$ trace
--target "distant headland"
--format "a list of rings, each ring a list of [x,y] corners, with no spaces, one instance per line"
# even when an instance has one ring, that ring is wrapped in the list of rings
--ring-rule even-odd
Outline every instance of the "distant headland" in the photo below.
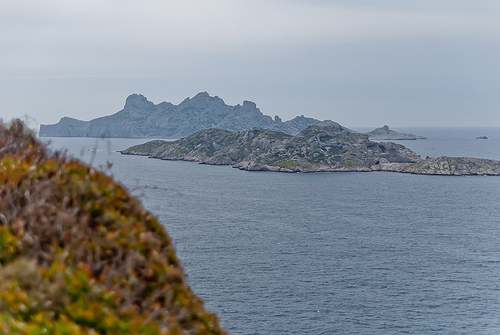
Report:
[[[338,124],[323,126],[309,126],[295,136],[279,132],[255,128],[236,132],[219,129],[203,130],[185,138],[175,141],[152,141],[123,150],[121,154],[142,155],[167,160],[184,160],[216,165],[231,165],[242,170],[288,172],[349,172],[388,171],[417,174],[440,175],[500,175],[500,161],[462,157],[441,157],[422,159],[414,152],[402,145],[390,142],[370,142],[368,135],[351,132]]]
[[[257,128],[282,132],[291,135],[295,135],[309,126],[313,125],[324,126],[338,123],[331,120],[320,120],[302,115],[284,122],[279,116],[272,117],[263,114],[254,102],[248,101],[232,106],[227,104],[217,96],[211,96],[206,92],[200,92],[192,98],[187,98],[178,105],[167,102],[155,104],[142,95],[138,94],[133,94],[127,97],[123,110],[111,115],[101,117],[88,121],[83,121],[68,117],[64,117],[56,124],[40,126],[39,137],[97,137],[120,138],[151,138],[176,139],[188,136],[200,130],[215,128],[231,131],[238,131]],[[395,140],[420,139],[424,137],[409,134],[399,133],[385,126],[366,133],[374,140]]]
[[[39,137],[79,137],[144,138],[182,138],[204,129],[217,128],[232,131],[239,131],[255,127],[283,132],[289,134],[296,134],[308,126],[313,125],[320,125],[337,124],[333,121],[329,120],[322,121],[301,115],[285,122],[278,116],[272,117],[263,114],[254,102],[248,101],[234,106],[228,105],[218,96],[211,96],[206,92],[200,92],[192,98],[187,98],[178,105],[167,102],[155,104],[142,95],[138,94],[133,94],[128,97],[122,110],[114,114],[94,119],[90,121],[83,121],[67,117],[63,117],[57,124],[40,126]]]

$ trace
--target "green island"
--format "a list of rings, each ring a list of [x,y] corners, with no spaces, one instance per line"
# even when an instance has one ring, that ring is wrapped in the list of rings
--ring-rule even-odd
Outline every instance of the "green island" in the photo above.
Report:
[[[299,172],[355,172],[386,171],[417,174],[438,175],[500,175],[500,161],[465,157],[438,157],[423,159],[414,152],[402,145],[391,142],[370,142],[368,135],[352,132],[337,124],[322,126],[310,126],[294,136],[279,132],[255,128],[234,132],[214,128],[199,131],[189,136],[176,141],[155,140],[120,151],[122,154],[143,155],[157,159],[196,161],[204,164],[229,165],[243,170],[256,171]]]
[[[72,334],[224,334],[215,315],[205,309],[202,301],[189,287],[170,239],[164,229],[150,213],[118,183],[108,176],[77,160],[68,158],[61,154],[49,152],[21,122],[15,120],[9,127],[0,123],[0,334]]]

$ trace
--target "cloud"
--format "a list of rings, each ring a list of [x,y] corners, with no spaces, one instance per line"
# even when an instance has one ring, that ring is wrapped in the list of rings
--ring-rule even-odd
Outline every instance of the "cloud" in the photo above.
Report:
[[[467,15],[463,13],[431,12],[420,9],[364,6],[355,6],[333,1],[334,5],[324,6],[311,6],[306,2],[216,0],[204,2],[191,0],[179,1],[145,1],[140,4],[130,1],[90,1],[19,2],[2,10],[2,27],[5,50],[1,55],[2,73],[30,75],[121,75],[126,67],[132,75],[151,74],[162,68],[168,70],[171,63],[197,59],[202,56],[208,58],[253,55],[263,55],[294,51],[316,46],[407,38],[446,36],[473,36],[477,34],[498,34],[497,16],[491,15]],[[146,63],[152,67],[148,72]]]
[[[233,103],[252,98],[268,113],[292,117],[297,114],[308,114],[306,108],[312,108],[317,115],[311,116],[336,119],[332,111],[339,110],[359,113],[372,108],[384,109],[384,101],[394,109],[417,108],[421,99],[422,108],[436,110],[441,106],[456,106],[463,97],[470,97],[461,105],[483,104],[489,112],[497,100],[490,91],[499,87],[500,66],[496,60],[500,49],[499,3],[495,1],[444,0],[440,1],[358,1],[228,0],[194,1],[151,0],[140,2],[127,0],[89,1],[21,1],[0,4],[0,35],[3,45],[0,54],[0,85],[10,92],[5,100],[13,110],[20,108],[12,97],[24,97],[23,111],[31,111],[29,96],[38,96],[47,110],[58,92],[66,92],[65,104],[53,107],[51,113],[68,114],[71,98],[80,104],[79,91],[93,97],[92,110],[96,109],[99,101],[108,106],[104,98],[106,92],[121,104],[126,95],[135,92],[160,100],[177,100],[205,89]],[[425,99],[440,94],[440,99]]]

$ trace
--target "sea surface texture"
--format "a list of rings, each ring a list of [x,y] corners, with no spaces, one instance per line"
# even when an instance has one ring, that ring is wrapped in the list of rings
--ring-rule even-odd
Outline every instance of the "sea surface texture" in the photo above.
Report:
[[[173,240],[194,291],[205,300],[208,308],[219,315],[223,326],[233,334],[499,334],[500,327],[500,177],[473,176],[469,177],[412,175],[387,172],[287,174],[283,173],[242,171],[226,166],[201,165],[193,162],[164,161],[137,156],[125,156],[114,152],[148,140],[128,139],[51,138],[51,148],[65,148],[71,154],[108,171],[132,191],[163,223]],[[422,156],[466,156],[500,160],[500,128],[404,128],[396,130],[429,137],[427,140],[399,141]],[[476,140],[477,136],[487,136],[489,140]]]

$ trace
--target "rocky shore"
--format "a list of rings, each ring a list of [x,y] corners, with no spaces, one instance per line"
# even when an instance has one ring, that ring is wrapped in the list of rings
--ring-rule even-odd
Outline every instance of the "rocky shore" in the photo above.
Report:
[[[418,174],[441,175],[500,175],[500,162],[492,160],[460,157],[442,157],[422,159],[414,152],[402,145],[390,142],[374,142],[369,140],[368,135],[350,132],[337,124],[323,126],[310,126],[295,136],[273,131],[254,128],[249,130],[234,132],[218,129],[211,129],[200,131],[188,137],[172,142],[157,140],[138,145],[119,152],[123,154],[144,155],[157,159],[195,161],[203,164],[230,165],[241,170],[287,172],[354,172],[387,171]]]
[[[379,166],[373,166],[374,170],[399,172],[406,173],[433,175],[500,175],[500,161],[466,157],[453,157],[441,156],[426,159],[414,164],[403,164],[399,163],[389,164],[383,164]]]

